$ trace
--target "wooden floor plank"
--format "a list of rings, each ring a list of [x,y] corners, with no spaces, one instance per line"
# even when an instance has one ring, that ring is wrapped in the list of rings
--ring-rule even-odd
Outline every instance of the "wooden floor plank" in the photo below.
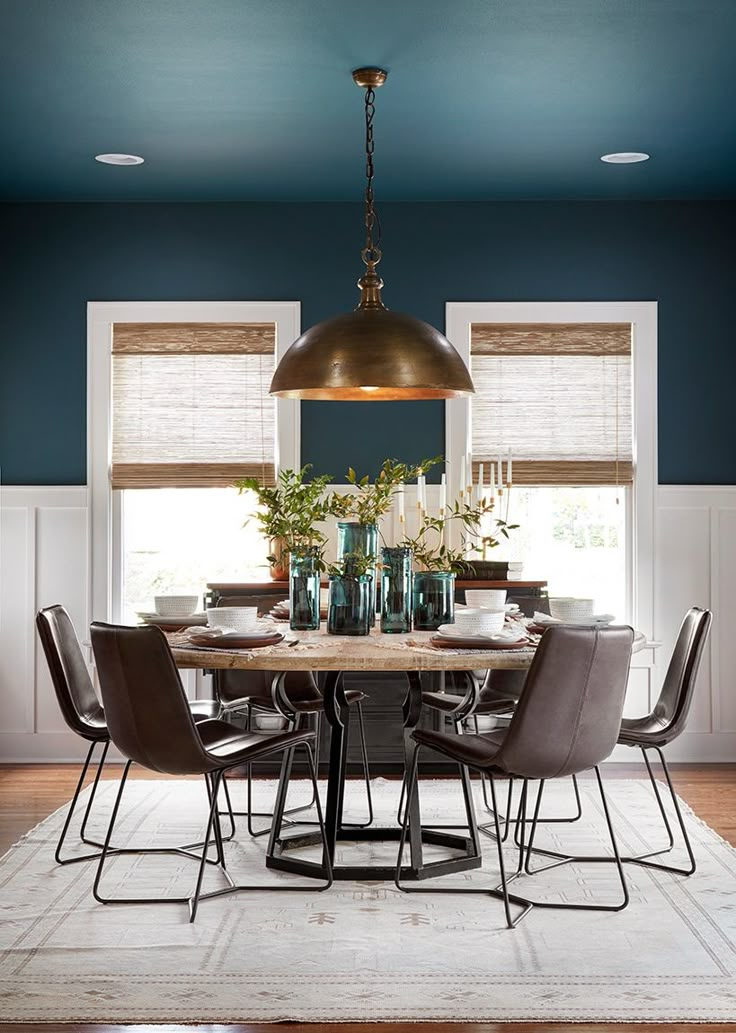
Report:
[[[577,1024],[555,1023],[406,1023],[266,1023],[221,1025],[203,1024],[198,1026],[169,1024],[153,1025],[67,1024],[0,1024],[0,1033],[151,1033],[268,1033],[274,1033],[275,1024],[291,1033],[437,1033],[440,1029],[453,1033],[535,1033],[565,1031],[572,1033],[719,1033],[734,1033],[735,1024],[663,1024],[591,1023]],[[0,853],[4,852],[28,830],[68,800],[73,792],[79,769],[73,765],[0,765]],[[736,765],[672,765],[672,773],[678,792],[701,818],[725,839],[736,845]],[[612,765],[606,767],[607,777],[641,778],[643,770],[639,765]],[[130,777],[144,778],[159,777],[142,770],[133,770]],[[110,768],[110,775],[114,777],[116,769]]]

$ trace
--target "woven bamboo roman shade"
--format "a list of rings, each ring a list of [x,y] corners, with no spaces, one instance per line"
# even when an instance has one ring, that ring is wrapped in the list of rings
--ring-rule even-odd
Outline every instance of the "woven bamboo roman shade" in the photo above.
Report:
[[[266,483],[274,483],[275,403],[268,392],[275,364],[275,324],[166,323],[114,324],[112,348],[113,355],[112,488],[193,487],[226,486],[244,476],[257,476]]]
[[[471,335],[471,371],[477,394],[471,399],[473,463],[489,462],[510,449],[513,455],[513,483],[532,485],[602,485],[631,483],[633,478],[631,328],[629,323],[523,324],[472,324]]]

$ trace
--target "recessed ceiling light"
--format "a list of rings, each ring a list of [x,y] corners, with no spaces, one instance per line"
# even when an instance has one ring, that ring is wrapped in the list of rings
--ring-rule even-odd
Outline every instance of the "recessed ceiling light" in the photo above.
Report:
[[[616,152],[603,155],[600,160],[607,163],[616,164],[625,164],[643,162],[650,158],[649,154],[642,152]]]
[[[139,165],[144,162],[144,158],[136,155],[121,153],[107,153],[94,156],[96,161],[106,164],[122,166],[128,166]]]

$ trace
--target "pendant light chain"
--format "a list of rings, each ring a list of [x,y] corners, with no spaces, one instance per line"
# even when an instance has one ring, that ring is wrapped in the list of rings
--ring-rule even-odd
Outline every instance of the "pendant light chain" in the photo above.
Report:
[[[375,113],[375,90],[371,87],[367,87],[365,94],[365,137],[366,175],[365,206],[365,228],[366,232],[365,245],[362,254],[363,260],[370,269],[380,261],[381,253],[379,248],[381,232],[380,223],[374,208],[374,194],[373,189],[374,167],[373,159],[374,145],[373,121]],[[377,240],[373,239],[374,227],[377,232]]]

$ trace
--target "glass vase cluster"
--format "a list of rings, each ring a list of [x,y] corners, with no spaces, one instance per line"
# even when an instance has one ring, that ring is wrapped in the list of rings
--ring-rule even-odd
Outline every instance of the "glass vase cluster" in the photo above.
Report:
[[[291,551],[289,561],[289,582],[290,626],[291,630],[317,630],[320,626],[320,576],[318,568],[319,553],[317,548],[308,548]]]
[[[378,526],[374,523],[364,524],[354,521],[339,521],[337,525],[337,563],[343,563],[346,575],[353,575],[358,572],[351,569],[351,556],[377,558],[378,552]],[[370,626],[375,625],[375,578],[371,579],[370,617]]]
[[[372,602],[375,596],[373,577],[369,575],[351,576],[341,576],[331,575],[329,583],[327,634],[351,636],[365,636],[370,633],[371,623],[371,613],[375,611]]]
[[[382,632],[390,634],[411,632],[412,622],[412,553],[410,549],[402,547],[383,547],[381,554],[381,614],[380,627]]]
[[[413,574],[413,596],[414,630],[418,631],[422,630],[435,631],[442,625],[454,622],[455,573],[447,571],[418,571]]]

